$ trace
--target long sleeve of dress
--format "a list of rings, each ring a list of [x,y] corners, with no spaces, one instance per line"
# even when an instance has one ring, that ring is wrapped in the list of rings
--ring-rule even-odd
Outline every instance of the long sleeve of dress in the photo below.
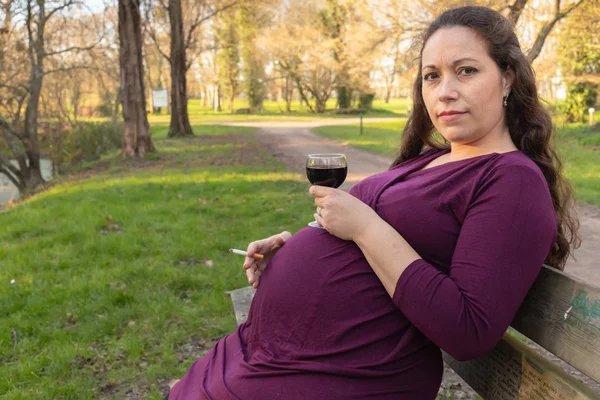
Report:
[[[434,343],[458,360],[468,360],[488,352],[500,339],[514,317],[527,292],[535,280],[556,237],[556,218],[546,183],[540,172],[521,166],[503,165],[491,172],[474,193],[465,215],[448,274],[442,272],[424,260],[418,260],[410,264],[399,278],[393,297],[394,303],[417,328]]]

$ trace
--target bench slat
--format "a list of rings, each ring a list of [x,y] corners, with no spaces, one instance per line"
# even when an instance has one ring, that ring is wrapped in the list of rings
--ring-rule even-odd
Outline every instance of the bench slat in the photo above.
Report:
[[[517,399],[538,400],[565,400],[600,399],[600,396],[587,386],[583,384],[506,332],[503,338],[493,350],[482,357],[466,362],[459,362],[455,360],[444,351],[443,355],[444,361],[482,397],[487,400],[513,400]]]
[[[545,265],[540,274],[526,298],[515,318],[511,326],[535,342],[593,379],[600,382],[600,289],[579,281],[564,273]]]

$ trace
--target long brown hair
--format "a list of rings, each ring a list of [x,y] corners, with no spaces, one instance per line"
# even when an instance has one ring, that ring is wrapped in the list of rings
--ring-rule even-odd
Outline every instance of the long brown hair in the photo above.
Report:
[[[413,112],[409,117],[404,130],[400,152],[392,166],[419,155],[424,147],[441,148],[442,146],[434,136],[434,127],[425,106],[422,94],[421,58],[424,45],[437,30],[447,27],[460,26],[471,28],[487,41],[490,56],[502,71],[512,68],[515,75],[514,81],[506,110],[506,119],[511,138],[518,149],[536,163],[544,175],[549,187],[558,221],[558,236],[546,260],[546,264],[562,270],[573,248],[578,247],[580,240],[577,232],[579,224],[574,212],[572,190],[570,184],[562,175],[562,165],[550,140],[554,129],[551,116],[538,99],[534,71],[523,53],[512,24],[499,13],[488,8],[476,6],[468,6],[449,10],[440,15],[428,28],[421,37],[421,46],[418,73],[414,82],[413,99]]]

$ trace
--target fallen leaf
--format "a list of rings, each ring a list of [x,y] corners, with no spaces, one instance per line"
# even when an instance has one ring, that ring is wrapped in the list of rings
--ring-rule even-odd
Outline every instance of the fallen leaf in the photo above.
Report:
[[[180,199],[184,198],[183,197],[183,196],[181,193],[176,196]]]
[[[72,328],[76,325],[77,319],[72,313],[66,313],[66,327],[70,329],[71,328]]]
[[[97,316],[96,314],[97,318],[104,319],[106,318],[106,316],[102,314],[97,314]]]
[[[138,365],[142,368],[146,368],[148,365],[148,363],[147,362],[143,362]]]
[[[128,322],[128,326],[132,327],[136,325],[136,322],[133,320],[131,320]]]
[[[214,264],[212,260],[206,259],[208,260],[204,260],[205,265],[209,267],[213,267]]]
[[[201,204],[205,205],[207,201],[207,200],[206,196],[202,198],[198,198],[198,200]]]

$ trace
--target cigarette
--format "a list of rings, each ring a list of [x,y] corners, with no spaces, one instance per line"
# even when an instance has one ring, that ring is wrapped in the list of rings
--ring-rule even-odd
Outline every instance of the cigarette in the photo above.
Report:
[[[229,249],[229,251],[230,253],[244,256],[248,256],[248,254],[246,251],[235,249]],[[251,257],[257,260],[262,260],[264,257],[264,255],[257,253],[256,253]]]

